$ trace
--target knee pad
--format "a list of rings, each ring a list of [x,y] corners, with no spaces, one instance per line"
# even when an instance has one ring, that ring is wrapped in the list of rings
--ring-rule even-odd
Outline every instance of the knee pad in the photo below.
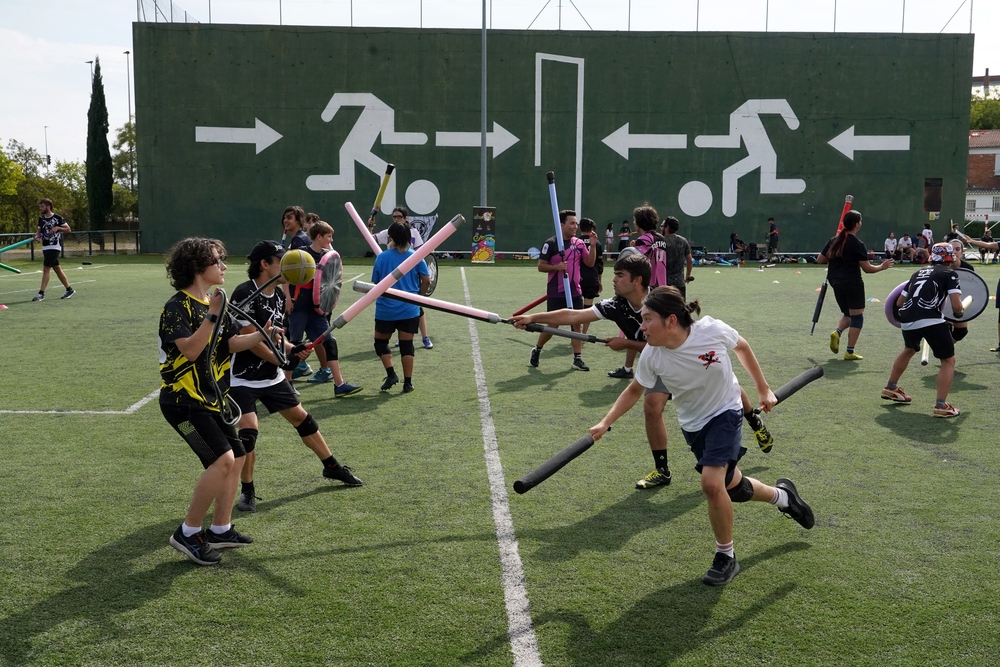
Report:
[[[952,336],[954,341],[960,341],[966,337],[968,333],[968,327],[953,327],[952,332]]]
[[[307,413],[306,418],[298,425],[294,427],[302,439],[313,434],[319,431],[319,425],[311,414]]]
[[[328,361],[338,361],[338,347],[336,339],[329,336],[323,343],[326,353]]]
[[[727,490],[728,495],[733,502],[740,503],[746,502],[751,500],[754,493],[753,486],[749,479],[744,476],[739,484],[732,488]]]
[[[243,445],[247,454],[254,450],[256,440],[260,432],[256,429],[245,428],[247,429],[239,429],[238,436]]]
[[[414,344],[412,339],[410,340],[399,340],[399,348],[401,356],[414,356],[415,352]]]
[[[850,315],[850,327],[859,329],[863,329],[864,317],[863,313],[858,315]]]
[[[388,340],[384,339],[374,339],[374,349],[376,353],[379,357],[386,355],[391,354]]]

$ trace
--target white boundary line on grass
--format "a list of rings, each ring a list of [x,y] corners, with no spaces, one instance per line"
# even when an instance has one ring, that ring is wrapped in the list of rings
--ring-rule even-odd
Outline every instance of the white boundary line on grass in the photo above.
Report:
[[[525,579],[509,505],[505,480],[501,464],[489,397],[481,355],[475,320],[469,318],[469,324],[485,456],[490,488],[492,510],[498,541],[506,610],[508,619],[508,633],[515,667],[536,667],[542,665],[535,633],[532,624]],[[461,271],[466,306],[472,307],[464,266]]]
[[[0,410],[0,414],[66,414],[89,415],[131,415],[158,396],[161,390],[157,389],[134,404],[125,410],[121,411],[103,410],[104,411],[86,410]]]

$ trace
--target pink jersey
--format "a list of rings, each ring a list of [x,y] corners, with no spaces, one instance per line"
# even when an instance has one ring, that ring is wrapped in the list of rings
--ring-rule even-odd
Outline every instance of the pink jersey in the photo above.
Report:
[[[667,269],[666,264],[667,256],[665,239],[659,233],[647,231],[643,233],[635,242],[635,247],[650,260],[651,268],[650,288],[667,285]]]

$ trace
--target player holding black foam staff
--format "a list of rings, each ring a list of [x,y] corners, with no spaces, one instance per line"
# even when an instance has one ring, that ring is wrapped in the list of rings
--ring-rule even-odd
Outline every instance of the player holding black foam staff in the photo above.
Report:
[[[613,283],[615,297],[603,300],[587,310],[560,309],[556,311],[511,317],[512,325],[524,329],[528,324],[537,323],[555,325],[579,324],[603,319],[613,321],[625,336],[605,339],[605,345],[614,350],[630,350],[641,351],[647,344],[641,328],[641,311],[643,299],[648,294],[651,267],[648,259],[639,253],[622,255],[615,263]],[[644,391],[643,402],[646,435],[654,461],[654,470],[636,483],[636,489],[650,489],[671,484],[671,474],[668,463],[668,435],[662,416],[666,403],[671,397],[663,387],[653,387]],[[751,426],[761,450],[769,454],[773,445],[773,438],[760,418],[754,411],[746,394],[741,387],[740,392],[746,420]]]
[[[712,567],[704,575],[703,582],[712,585],[725,585],[740,571],[733,549],[733,502],[758,501],[772,503],[806,529],[814,526],[813,510],[802,500],[791,480],[780,478],[773,487],[745,476],[738,468],[738,463],[747,450],[741,446],[742,411],[738,381],[733,371],[729,352],[733,352],[754,381],[763,411],[768,412],[778,401],[768,384],[749,344],[731,326],[707,316],[695,321],[691,313],[700,313],[699,302],[685,303],[676,287],[668,286],[654,289],[644,298],[641,327],[648,344],[638,362],[634,379],[618,398],[606,416],[588,431],[595,440],[603,436],[614,422],[632,408],[646,389],[662,385],[672,396],[685,439],[695,455],[716,544],[716,551]]]
[[[257,511],[254,475],[258,429],[257,401],[270,412],[279,412],[295,429],[302,441],[322,461],[324,477],[341,481],[349,486],[362,486],[362,482],[351,469],[340,464],[330,451],[314,417],[303,408],[294,390],[282,372],[278,360],[266,345],[260,344],[250,349],[235,354],[232,360],[230,393],[240,408],[242,415],[237,425],[239,438],[246,452],[241,474],[241,489],[236,509],[249,512]],[[253,297],[258,288],[280,275],[280,259],[286,250],[274,241],[260,241],[249,255],[248,280],[237,287],[233,294],[234,301],[252,297],[243,307],[245,314],[259,324],[271,321],[273,327],[280,327],[285,319],[285,294],[273,282]],[[292,352],[284,369],[295,368],[301,359]],[[250,321],[240,321],[243,334],[256,330]],[[295,348],[285,342],[286,350],[293,352]]]

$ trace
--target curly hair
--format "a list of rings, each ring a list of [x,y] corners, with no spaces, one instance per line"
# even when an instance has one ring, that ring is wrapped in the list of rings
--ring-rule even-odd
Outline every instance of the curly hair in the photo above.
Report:
[[[638,228],[644,231],[655,231],[659,224],[659,219],[656,209],[646,204],[633,209],[633,218]]]
[[[202,273],[219,260],[224,261],[227,256],[224,244],[220,240],[197,237],[183,239],[178,242],[168,251],[167,258],[166,271],[172,287],[178,290],[185,289],[193,284],[197,275]],[[213,255],[213,249],[217,250],[218,260]]]

